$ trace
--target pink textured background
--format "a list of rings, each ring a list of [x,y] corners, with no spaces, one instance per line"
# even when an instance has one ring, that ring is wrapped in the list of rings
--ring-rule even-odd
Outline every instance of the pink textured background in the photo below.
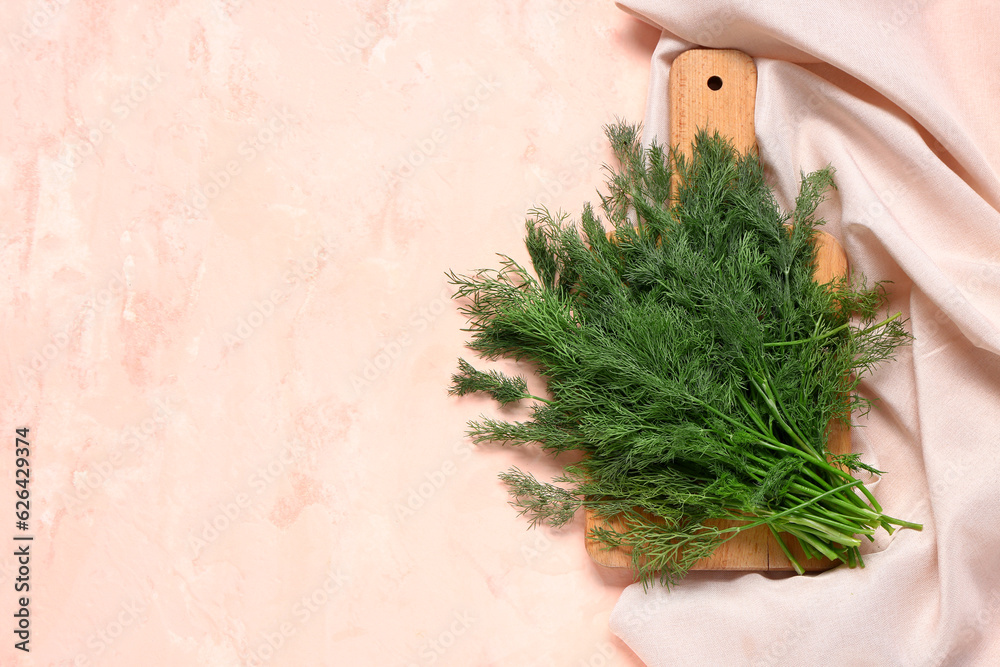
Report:
[[[514,463],[544,474],[556,466],[531,454],[473,447],[464,439],[465,421],[493,408],[484,400],[447,397],[447,381],[466,340],[443,273],[493,266],[498,250],[522,258],[523,213],[536,203],[577,212],[602,181],[601,164],[608,159],[601,127],[617,115],[641,121],[655,32],[606,2],[543,0],[512,3],[424,2],[321,2],[21,0],[4,4],[0,170],[3,339],[0,492],[12,537],[14,428],[32,429],[32,653],[12,649],[14,548],[0,548],[0,663],[22,665],[638,665],[638,659],[608,631],[608,616],[626,581],[589,563],[579,522],[563,532],[531,531],[509,506],[496,474]]]

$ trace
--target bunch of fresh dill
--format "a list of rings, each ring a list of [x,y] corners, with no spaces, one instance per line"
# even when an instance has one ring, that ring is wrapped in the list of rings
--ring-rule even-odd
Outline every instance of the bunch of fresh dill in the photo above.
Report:
[[[742,530],[766,524],[801,574],[782,536],[796,537],[806,555],[862,565],[859,536],[870,538],[878,528],[921,526],[886,516],[873,496],[850,471],[878,472],[852,455],[832,457],[826,446],[829,425],[871,407],[856,391],[859,379],[910,339],[897,315],[875,322],[887,299],[883,284],[841,278],[823,286],[814,281],[816,209],[833,183],[831,167],[804,176],[792,215],[782,213],[765,181],[758,157],[739,154],[723,136],[700,133],[689,158],[659,145],[642,146],[638,127],[619,122],[605,129],[620,166],[611,171],[600,205],[611,231],[588,203],[577,226],[543,209],[533,210],[528,218],[526,243],[535,275],[504,254],[498,270],[481,270],[469,276],[448,274],[470,324],[471,348],[488,360],[503,357],[533,361],[546,379],[551,399],[530,395],[524,378],[478,370],[461,359],[451,393],[487,392],[501,404],[532,399],[532,419],[518,423],[484,417],[469,424],[475,442],[537,443],[551,454],[577,450],[585,454],[550,485],[514,467],[502,475],[517,507],[535,523],[563,525],[583,506],[603,518],[618,517],[625,529],[597,528],[588,537],[611,547],[628,547],[640,580],[674,584],[696,562]],[[747,522],[727,529],[705,521],[736,518]]]

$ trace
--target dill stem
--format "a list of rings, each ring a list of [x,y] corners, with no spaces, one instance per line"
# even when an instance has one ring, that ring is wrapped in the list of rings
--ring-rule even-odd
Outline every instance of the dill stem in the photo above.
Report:
[[[758,433],[754,434],[762,437],[757,443],[774,450],[781,451],[798,456],[804,459],[808,462],[815,463],[819,463],[819,459],[809,455],[809,453],[784,444],[772,437],[767,436]],[[814,473],[813,476],[819,479]]]
[[[719,533],[732,532],[737,532],[761,525],[766,524],[800,510],[813,504],[825,497],[844,490],[850,487],[860,485],[860,480],[853,481],[831,489],[815,497],[776,513],[741,526],[736,526],[720,530]]]
[[[771,390],[765,378],[760,378],[760,384],[752,373],[748,373],[748,377],[774,418],[778,421],[779,425],[784,429],[803,450],[813,454],[813,450],[806,443],[803,437],[792,427],[788,424],[778,406],[776,397]]]
[[[811,462],[818,463],[822,461],[815,455],[811,456],[808,448],[804,451],[789,446],[782,443],[771,435],[764,432],[758,431],[748,428],[746,424],[740,422],[727,415],[709,404],[692,396],[691,398],[697,402],[710,412],[735,426],[741,430],[759,438],[758,443],[772,449],[782,451],[799,456]],[[758,423],[760,423],[758,416]]]
[[[793,556],[784,541],[780,536],[778,532],[773,525],[768,524],[768,528],[787,558],[791,563],[797,574],[804,574],[805,570]]]
[[[760,444],[769,448],[794,454],[801,457],[823,469],[843,479],[854,480],[855,478],[841,469],[831,465],[824,459],[817,455],[810,456],[809,452],[790,447],[773,438],[759,433],[754,434],[761,437]],[[873,509],[881,515],[882,508],[872,494],[864,485],[859,483],[861,491],[869,501]],[[821,483],[826,483],[813,471],[806,466],[805,472]],[[864,502],[857,495],[852,493],[846,496],[855,500],[860,506],[864,506]]]
[[[821,535],[831,541],[839,543],[845,546],[856,546],[860,545],[860,541],[841,532],[811,519],[796,517],[789,517],[785,521],[813,529],[817,536]]]
[[[824,556],[832,560],[840,560],[839,556],[833,549],[812,537],[807,532],[803,531],[796,527],[785,525],[782,530],[796,537],[803,546],[807,544]]]
[[[848,502],[836,497],[831,497],[826,499],[829,503],[840,506],[845,511],[849,511],[855,513],[859,518],[862,517],[871,521],[878,521],[884,516],[872,511],[866,506]],[[793,483],[792,488],[811,493],[817,491],[816,487],[808,488],[799,483]],[[804,480],[802,483],[811,485],[808,481]],[[858,496],[854,495],[855,499]]]
[[[763,347],[777,347],[793,345],[814,341],[822,340],[835,334],[851,326],[849,322],[822,334],[812,336],[812,337],[799,340],[763,343]],[[860,336],[871,332],[890,323],[902,315],[901,311],[894,315],[859,332]]]
[[[899,526],[903,528],[908,528],[919,531],[923,529],[923,525],[894,518],[884,514],[880,514],[881,519],[885,522]]]
[[[837,530],[848,536],[852,536],[855,534],[875,534],[875,528],[870,527],[867,523],[860,521],[853,517],[832,512],[822,513],[811,511],[808,515],[809,519],[823,525]]]
[[[736,394],[738,401],[754,422],[760,429],[762,433],[768,430],[761,417],[757,411],[750,405],[745,396],[743,396],[742,392],[737,392]]]

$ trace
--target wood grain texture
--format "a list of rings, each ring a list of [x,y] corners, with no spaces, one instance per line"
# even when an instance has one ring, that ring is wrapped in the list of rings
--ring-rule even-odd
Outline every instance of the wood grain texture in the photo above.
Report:
[[[740,51],[696,49],[685,52],[676,58],[671,68],[668,90],[670,137],[670,145],[678,145],[682,153],[690,155],[692,143],[698,130],[704,128],[710,132],[715,130],[731,139],[735,147],[742,152],[756,150],[754,111],[757,78],[753,59]],[[718,85],[718,89],[713,89],[712,83]]]
[[[756,70],[752,59],[740,51],[697,49],[679,55],[672,65],[669,84],[670,144],[679,146],[683,154],[690,155],[691,145],[699,129],[716,130],[729,137],[740,152],[756,151],[754,124],[754,107],[756,91]],[[719,547],[711,556],[696,563],[692,570],[793,570],[791,564],[765,525],[746,531]],[[834,238],[821,231],[817,238],[817,262],[815,276],[818,282],[825,283],[836,277],[847,275],[847,256]],[[594,561],[608,567],[631,567],[631,555],[625,548],[605,549],[600,543],[586,539],[587,550]],[[831,424],[828,446],[833,454],[848,453],[851,449],[849,428],[840,424]],[[829,570],[833,563],[827,559],[806,559],[795,539],[783,536],[790,550],[807,571]],[[620,531],[623,526],[616,519],[605,523],[588,510],[586,517],[586,534],[594,527],[607,526]],[[715,525],[725,526],[738,525],[736,521],[714,521]]]

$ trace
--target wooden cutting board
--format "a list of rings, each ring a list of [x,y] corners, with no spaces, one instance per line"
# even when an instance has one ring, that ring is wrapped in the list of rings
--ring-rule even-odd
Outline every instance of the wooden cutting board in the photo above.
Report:
[[[743,152],[756,151],[754,124],[754,108],[756,92],[756,71],[752,58],[740,51],[726,50],[694,49],[677,56],[671,68],[668,91],[670,124],[669,144],[678,145],[688,156],[697,129],[716,130],[732,139],[736,147]],[[742,533],[720,546],[711,556],[696,563],[692,570],[793,570],[791,564],[766,526],[759,526]],[[835,238],[821,231],[817,239],[818,251],[815,277],[822,284],[847,273],[847,257]],[[595,562],[608,567],[631,567],[630,553],[622,548],[607,550],[600,543],[586,539],[587,551]],[[796,539],[783,535],[789,549],[807,571],[827,570],[835,564],[828,559],[806,559]],[[851,449],[849,428],[838,423],[831,426],[828,446],[833,454],[849,453]],[[588,510],[586,521],[587,535],[593,527],[608,525]],[[738,521],[713,521],[715,525],[725,526],[738,525]],[[621,524],[613,520],[609,525],[620,530]]]

